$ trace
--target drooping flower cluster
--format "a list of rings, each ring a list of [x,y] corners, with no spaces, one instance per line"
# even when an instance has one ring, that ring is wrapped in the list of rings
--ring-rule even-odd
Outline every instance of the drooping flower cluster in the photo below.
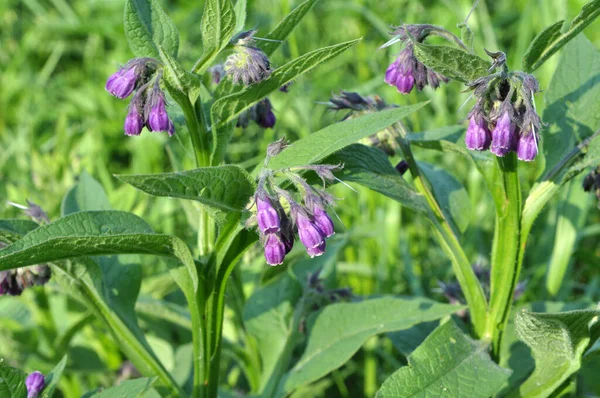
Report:
[[[257,214],[249,221],[257,223],[260,241],[263,246],[266,260],[269,265],[278,265],[283,263],[285,256],[292,250],[296,234],[308,253],[312,257],[323,255],[326,248],[326,239],[335,234],[334,225],[326,209],[334,203],[333,197],[323,190],[312,186],[298,174],[290,170],[280,172],[264,168],[259,177],[254,199]],[[331,181],[335,178],[332,171],[341,167],[332,165],[319,165],[296,168],[298,170],[311,170],[315,172],[325,181]],[[281,188],[276,184],[275,177],[280,175],[291,181],[297,192],[288,191]],[[286,146],[281,140],[270,145],[268,152],[271,157]],[[294,196],[300,196],[302,200],[296,200]],[[287,212],[282,204],[286,204]]]
[[[27,376],[25,383],[27,391],[27,398],[37,398],[40,393],[45,387],[45,378],[43,374],[39,371],[35,371]]]
[[[269,77],[271,71],[269,59],[264,52],[255,46],[255,42],[254,35],[258,32],[255,30],[250,30],[241,33],[231,40],[234,45],[234,53],[227,58],[224,67],[224,71],[231,79],[234,84],[238,84],[242,83],[246,86],[259,82]]]
[[[416,85],[418,90],[422,90],[427,85],[435,89],[439,88],[440,82],[448,83],[448,79],[444,76],[428,68],[421,62],[416,57],[414,53],[414,45],[412,39],[421,44],[430,34],[438,31],[439,29],[430,25],[415,24],[399,26],[390,34],[395,37],[381,47],[385,47],[399,41],[406,45],[395,61],[387,68],[385,76],[385,82],[391,86],[395,86],[400,93],[407,94],[411,92]]]
[[[476,80],[468,85],[474,90],[473,94],[476,99],[476,103],[468,115],[469,123],[465,138],[467,149],[480,151],[487,150],[500,157],[506,156],[511,151],[516,152],[519,159],[523,161],[533,161],[538,153],[539,131],[542,126],[541,120],[535,109],[534,94],[539,91],[539,85],[534,76],[521,72],[509,72],[503,71]]]
[[[588,174],[585,177],[583,181],[583,188],[585,192],[594,192],[599,202],[598,205],[600,209],[600,166],[593,170]]]
[[[166,132],[171,136],[175,133],[174,126],[167,113],[165,95],[160,86],[162,76],[161,63],[153,58],[136,58],[131,60],[114,74],[107,79],[106,90],[114,96],[120,99],[124,99],[132,95],[124,125],[125,135],[132,136],[140,135],[144,126],[150,131],[159,132]]]
[[[244,128],[248,127],[250,121],[254,121],[256,124],[265,129],[274,127],[276,122],[276,117],[273,111],[272,105],[269,99],[265,98],[241,114],[238,118],[236,126],[239,127]]]

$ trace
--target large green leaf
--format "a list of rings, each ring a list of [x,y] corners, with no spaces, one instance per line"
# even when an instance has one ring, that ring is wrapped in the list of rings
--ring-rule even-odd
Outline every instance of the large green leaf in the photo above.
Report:
[[[457,80],[464,83],[468,83],[480,77],[486,76],[491,63],[484,60],[475,55],[453,47],[437,45],[429,45],[421,43],[415,43],[414,50],[415,55],[423,64],[437,72],[453,80]]]
[[[54,391],[58,384],[59,380],[66,365],[67,361],[67,357],[65,355],[61,360],[45,377],[45,386],[39,398],[52,398]]]
[[[547,106],[544,112],[544,121],[550,125],[542,134],[543,138],[543,150],[546,161],[546,170],[553,168],[569,151],[573,149],[576,143],[591,135],[600,125],[600,69],[600,52],[585,36],[580,35],[566,46],[545,96]]]
[[[488,398],[499,390],[510,374],[509,370],[501,368],[492,361],[488,355],[485,344],[471,340],[459,329],[453,321],[449,321],[436,329],[408,358],[408,366],[402,367],[386,380],[377,394],[376,398],[432,397]]]
[[[434,320],[453,313],[464,307],[438,303],[424,298],[406,298],[382,297],[354,303],[340,303],[327,306],[322,312],[318,314],[309,334],[307,347],[301,358],[290,371],[285,382],[285,391],[289,392],[305,384],[315,381],[341,366],[352,357],[369,337],[383,333],[400,330],[407,329],[419,323]]]
[[[176,27],[161,7],[156,0],[127,0],[125,7],[124,21],[125,29],[125,35],[132,51],[138,57],[150,57],[159,59],[158,45],[162,47],[173,56],[177,55],[179,40],[179,34]]]
[[[390,109],[374,113],[369,113],[357,118],[350,119],[330,125],[291,144],[279,154],[270,160],[269,167],[273,169],[280,169],[313,164],[345,147],[373,134],[385,129],[391,125],[425,106],[427,102]]]
[[[202,26],[202,42],[204,47],[204,51],[202,57],[194,68],[194,72],[201,74],[205,72],[212,62],[223,48],[227,45],[235,32],[236,24],[236,14],[231,0],[206,0],[201,24]]]
[[[530,72],[535,70],[567,43],[577,35],[600,15],[600,0],[595,0],[584,5],[581,11],[573,20],[570,25],[569,29],[561,33],[565,21],[561,20],[551,25],[536,36],[530,45],[523,59],[523,70]]]
[[[219,164],[223,159],[225,147],[230,138],[231,130],[227,124],[236,119],[239,115],[272,92],[301,75],[315,68],[320,64],[333,58],[356,44],[359,40],[346,42],[312,51],[299,57],[276,69],[267,79],[248,87],[242,91],[222,97],[216,100],[211,108],[211,117],[213,125],[213,147],[212,164]]]
[[[162,46],[158,46],[160,57],[164,65],[164,81],[167,88],[172,97],[179,103],[182,101],[181,96],[185,96],[193,104],[201,93],[201,83],[198,76],[188,71],[171,55],[162,48]]]
[[[24,398],[27,396],[27,392],[25,384],[26,375],[23,371],[8,366],[0,359],[0,396],[4,398]]]
[[[342,149],[330,156],[326,158],[324,162],[328,164],[335,164],[342,163],[345,167],[335,175],[344,181],[357,183],[391,198],[414,210],[422,212],[426,212],[428,208],[425,198],[413,189],[390,163],[386,154],[379,149],[370,147],[360,144],[353,144]]]
[[[180,172],[142,175],[119,175],[116,177],[151,195],[181,198],[197,201],[207,206],[224,211],[242,211],[254,191],[254,185],[247,173],[239,167],[234,165],[209,167]]]
[[[139,397],[140,395],[151,387],[155,380],[154,378],[140,378],[136,379],[121,382],[119,385],[106,389],[94,391],[86,394],[81,398],[132,398]]]
[[[579,310],[561,313],[534,313],[523,310],[517,313],[515,320],[515,327],[519,336],[531,349],[536,365],[534,371],[512,396],[532,398],[539,397],[548,397],[557,389],[575,372],[581,367],[581,359],[590,341],[590,322],[597,322],[600,315],[600,311],[594,310]]]
[[[110,210],[111,208],[108,198],[101,184],[84,171],[79,175],[77,184],[72,188],[68,192],[63,199],[61,213],[66,215],[84,210]]]

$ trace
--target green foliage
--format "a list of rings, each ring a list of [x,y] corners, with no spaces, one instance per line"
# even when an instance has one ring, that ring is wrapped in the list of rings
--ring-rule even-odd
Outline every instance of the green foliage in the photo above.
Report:
[[[23,371],[8,366],[2,361],[0,361],[0,393],[2,397],[11,398],[24,398],[27,394],[25,383],[26,375]]]
[[[537,35],[530,45],[526,52],[522,62],[523,70],[530,72],[535,70],[541,66],[544,62],[558,51],[567,43],[574,38],[600,15],[600,1],[595,0],[584,5],[581,11],[573,20],[567,30],[563,31],[563,26],[566,24],[564,20],[554,23]]]
[[[78,183],[73,186],[68,192],[63,199],[61,212],[64,216],[81,211],[88,210],[110,210],[111,208],[108,198],[101,184],[87,173],[85,171],[80,174]]]
[[[254,185],[246,171],[234,165],[202,168],[175,173],[168,173],[144,175],[119,175],[118,178],[151,195],[180,198],[197,201],[215,209],[230,212],[243,210],[254,191]]]
[[[487,348],[483,343],[474,341],[465,335],[456,325],[453,321],[449,321],[436,329],[408,358],[408,366],[401,368],[386,380],[377,394],[377,398],[394,398],[408,396],[422,397],[439,396],[458,396],[467,398],[488,397],[499,391],[502,385],[509,377],[510,371],[500,367],[491,360],[487,353]]]
[[[138,397],[152,386],[156,379],[154,378],[139,378],[134,380],[124,381],[120,385],[106,389],[88,393],[83,396],[85,398],[131,398]]]
[[[236,14],[231,0],[206,0],[201,23],[202,31],[202,41],[204,48],[204,53],[194,68],[194,72],[201,74],[205,72],[212,62],[218,55],[221,50],[227,45],[235,32],[236,24]]]
[[[290,371],[285,381],[285,390],[288,392],[302,385],[316,380],[344,364],[364,343],[369,337],[383,333],[400,330],[407,329],[419,323],[434,320],[458,311],[461,307],[437,303],[427,299],[417,298],[408,299],[389,297],[382,297],[355,303],[342,303],[329,305],[319,313],[311,326],[306,349],[300,359]]]
[[[64,370],[67,363],[67,356],[64,356],[58,364],[46,375],[44,380],[45,386],[40,396],[42,398],[50,398],[52,397]]]
[[[487,76],[490,63],[473,54],[471,54],[463,50],[447,46],[435,45],[429,45],[421,43],[415,43],[414,52],[416,57],[426,66],[442,74],[450,79],[459,81],[463,83],[471,82],[480,77]]]
[[[161,7],[156,0],[127,0],[125,8],[125,13],[124,17],[125,25],[125,35],[132,51],[138,57],[150,57],[159,59],[159,47],[163,48],[171,55],[176,56],[178,51],[179,43],[179,34],[177,29],[171,20]]]
[[[534,371],[513,396],[524,397],[547,397],[560,387],[562,383],[581,367],[581,358],[591,339],[590,322],[597,323],[600,311],[588,310],[583,310],[560,313],[533,313],[523,310],[516,314],[515,327],[519,336],[531,349],[536,365]]]

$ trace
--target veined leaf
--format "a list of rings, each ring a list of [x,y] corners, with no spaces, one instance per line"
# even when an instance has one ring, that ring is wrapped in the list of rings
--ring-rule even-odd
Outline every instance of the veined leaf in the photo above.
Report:
[[[564,25],[564,20],[553,24],[536,36],[530,45],[523,59],[523,70],[531,72],[537,69],[548,59],[572,39],[576,36],[600,15],[600,0],[595,0],[584,5],[581,11],[573,20],[568,30],[561,34],[561,30]]]
[[[25,384],[26,374],[21,370],[7,366],[4,361],[0,361],[0,396],[8,398],[23,398],[27,396],[27,390]]]
[[[174,236],[155,234],[142,219],[130,213],[117,211],[86,211],[68,215],[50,224],[42,226],[29,233],[19,240],[0,251],[0,270],[4,270],[36,264],[86,256],[118,254],[148,254],[177,257],[188,270],[195,287],[198,283],[195,265],[191,254],[184,242]]]
[[[309,334],[307,347],[302,357],[290,371],[285,381],[285,391],[287,392],[318,379],[341,366],[352,357],[369,337],[379,334],[394,331],[407,329],[419,323],[434,320],[453,313],[465,307],[437,303],[426,298],[406,298],[382,297],[355,303],[341,303],[329,305],[317,316]]]
[[[158,46],[160,57],[164,65],[164,69],[165,73],[164,77],[167,84],[167,88],[172,96],[176,99],[178,95],[183,95],[189,98],[190,102],[193,104],[201,93],[201,83],[198,77],[194,74],[189,72],[172,56],[167,52],[165,52],[161,46]]]
[[[386,154],[379,149],[370,147],[360,144],[354,144],[344,148],[325,159],[324,163],[331,164],[336,164],[341,163],[345,166],[342,170],[336,173],[337,177],[344,181],[357,183],[391,198],[399,202],[403,205],[416,211],[426,212],[428,208],[425,198],[413,189],[390,163]]]
[[[230,138],[231,130],[226,125],[238,117],[241,113],[249,108],[272,92],[301,75],[313,69],[320,64],[338,55],[356,44],[358,40],[351,41],[319,49],[305,54],[274,70],[270,76],[263,81],[248,87],[242,91],[217,99],[211,109],[211,117],[213,124],[213,151],[211,163],[215,165],[221,163],[226,145]]]
[[[247,8],[247,0],[237,0],[235,4],[234,9],[236,23],[234,33],[244,30],[246,20]]]
[[[515,321],[515,327],[519,336],[531,349],[536,365],[534,372],[519,388],[512,396],[532,398],[537,397],[548,397],[566,380],[581,367],[581,358],[590,341],[590,325],[592,321],[597,322],[600,315],[600,311],[594,310],[579,310],[561,313],[533,313],[523,310],[516,314]]]
[[[361,139],[385,129],[396,122],[425,106],[427,102],[380,111],[375,113],[371,113],[330,125],[314,133],[295,142],[269,161],[269,168],[280,169],[312,164]]]
[[[388,378],[383,384],[375,397],[380,398],[423,397],[442,397],[487,398],[494,395],[508,378],[511,370],[504,369],[495,364],[487,354],[486,346],[482,343],[471,340],[451,320],[436,329],[408,358],[408,366],[402,367]]]
[[[35,229],[40,225],[35,222],[30,220],[20,219],[5,219],[0,221],[0,242],[7,243],[11,243],[17,240],[22,236]]]
[[[179,34],[177,29],[168,16],[160,6],[156,0],[127,0],[125,8],[124,22],[125,28],[125,35],[132,51],[138,57],[150,57],[159,59],[159,55],[158,46],[163,47],[170,55],[177,56],[179,41]]]
[[[206,0],[204,11],[202,18],[202,42],[204,46],[204,52],[202,57],[194,67],[194,72],[200,74],[204,73],[219,53],[229,42],[235,32],[236,24],[236,14],[231,0]]]
[[[239,167],[234,165],[209,167],[180,172],[142,175],[119,175],[116,177],[151,195],[171,197],[194,200],[213,208],[225,211],[242,211],[247,203],[249,198],[254,193],[254,185],[247,173]]]
[[[453,47],[437,45],[429,45],[421,43],[415,43],[414,50],[415,56],[426,66],[443,75],[450,79],[456,80],[465,83],[471,82],[480,77],[486,76],[491,63],[486,61],[475,55]]]
[[[154,378],[139,378],[137,379],[129,380],[121,382],[119,385],[98,391],[89,392],[81,398],[100,398],[137,397],[150,388],[156,379]]]

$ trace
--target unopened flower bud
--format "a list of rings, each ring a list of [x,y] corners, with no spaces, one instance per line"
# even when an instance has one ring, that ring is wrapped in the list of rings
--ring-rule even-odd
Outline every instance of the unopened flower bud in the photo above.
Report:
[[[37,398],[39,394],[43,389],[45,384],[45,379],[43,374],[37,371],[35,371],[27,376],[25,383],[27,390],[27,394],[28,392],[27,398]]]
[[[298,234],[301,241],[307,250],[307,252],[311,257],[320,256],[325,252],[326,245],[324,240],[325,236],[323,233],[307,215],[302,209],[293,209],[298,230]]]
[[[147,125],[151,131],[158,132],[168,132],[173,129],[172,124],[168,116],[166,109],[166,105],[164,95],[161,90],[156,87],[151,95],[151,104],[150,110],[148,116]]]
[[[505,111],[498,120],[495,127],[492,132],[491,152],[500,157],[504,156],[514,147],[515,131],[515,126],[512,121],[508,112],[509,111]]]
[[[317,228],[321,231],[323,235],[327,238],[335,234],[333,222],[324,209],[320,207],[315,207],[313,214],[313,221]]]
[[[396,60],[390,65],[386,71],[385,82],[391,86],[395,86],[400,93],[407,94],[411,92],[415,84],[413,55],[412,54],[412,47],[406,46],[402,51]]]
[[[129,107],[129,110],[125,120],[124,129],[125,135],[132,136],[136,136],[140,135],[144,125],[144,119],[137,104],[133,100]]]
[[[269,197],[265,194],[256,194],[257,216],[257,221],[260,231],[265,234],[279,232],[281,227],[280,220],[277,210],[274,207]]]
[[[405,161],[407,160],[401,160],[395,167],[395,169],[402,175],[404,175],[409,168],[409,166],[408,162]]]
[[[491,141],[491,134],[484,119],[481,117],[477,117],[477,115],[473,115],[470,119],[468,128],[466,132],[465,138],[465,142],[468,149],[481,151],[489,148]]]
[[[525,161],[533,161],[538,153],[538,146],[536,134],[530,127],[523,132],[519,137],[517,147],[517,155],[520,160]]]
[[[256,104],[255,113],[256,111],[256,123],[263,128],[273,128],[276,122],[276,117],[272,110],[272,106],[270,101],[267,97],[265,99]]]
[[[123,99],[129,96],[134,90],[139,76],[137,65],[122,68],[108,78],[105,88],[109,93],[118,98]]]
[[[282,264],[284,260],[286,253],[286,248],[283,242],[278,234],[274,233],[268,233],[266,237],[264,245],[264,252],[266,261],[270,266],[278,265]]]

